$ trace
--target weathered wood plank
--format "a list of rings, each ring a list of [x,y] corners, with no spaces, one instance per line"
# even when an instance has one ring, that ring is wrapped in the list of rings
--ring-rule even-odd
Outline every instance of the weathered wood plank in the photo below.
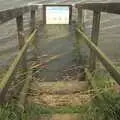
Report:
[[[75,30],[82,36],[89,47],[90,48],[94,51],[96,55],[101,62],[110,74],[116,81],[119,85],[120,83],[120,73],[113,64],[111,60],[98,48],[100,47],[98,47],[88,38],[86,34],[78,29]]]
[[[97,47],[98,43],[99,36],[100,24],[100,18],[101,14],[99,10],[99,13],[98,11],[94,11],[93,16],[93,24],[92,31],[91,40]],[[90,60],[89,58],[90,62],[89,60],[90,67],[90,71],[93,72],[96,68],[96,55],[92,49],[90,49]]]
[[[18,8],[11,9],[0,11],[0,24],[2,24],[18,16],[22,15],[31,10],[34,10],[38,8],[38,6],[33,5],[31,6],[26,6]]]
[[[6,74],[3,79],[0,83],[0,103],[2,103],[4,99],[3,96],[5,97],[6,92],[5,94],[6,90],[7,92],[6,87],[7,85],[10,80],[12,80],[12,77],[16,69],[22,58],[22,57],[27,49],[29,45],[32,41],[35,34],[36,34],[37,30],[35,30],[29,37],[26,41],[24,45],[21,50],[20,50],[18,54],[9,68]]]
[[[118,2],[112,3],[113,2],[109,3],[84,3],[76,4],[76,7],[79,8],[91,10],[95,10],[105,12],[111,13],[120,14],[120,2],[116,3]]]

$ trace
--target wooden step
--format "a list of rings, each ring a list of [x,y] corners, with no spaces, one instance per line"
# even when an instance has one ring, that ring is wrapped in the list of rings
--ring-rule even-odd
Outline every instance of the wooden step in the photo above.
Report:
[[[82,105],[89,102],[91,97],[92,96],[88,93],[83,93],[86,91],[88,91],[89,87],[89,85],[87,81],[60,81],[58,82],[37,82],[32,84],[27,97],[29,103],[33,103],[45,105],[53,107],[66,106],[73,106]]]
[[[80,115],[78,114],[55,114],[53,115],[48,115],[50,116],[44,115],[43,115],[35,120],[80,120]]]

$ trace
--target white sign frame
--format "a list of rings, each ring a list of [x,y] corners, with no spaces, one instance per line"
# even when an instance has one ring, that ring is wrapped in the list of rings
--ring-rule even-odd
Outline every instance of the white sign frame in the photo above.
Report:
[[[72,15],[72,5],[44,5],[43,8],[43,22],[46,24],[70,24],[71,23]]]

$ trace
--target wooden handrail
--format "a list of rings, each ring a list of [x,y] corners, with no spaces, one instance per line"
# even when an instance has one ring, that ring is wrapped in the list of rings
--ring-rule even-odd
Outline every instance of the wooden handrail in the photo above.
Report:
[[[34,10],[35,10],[39,7],[36,5],[32,5],[30,6],[26,6],[18,8],[11,9],[0,11],[0,24],[2,24],[16,17],[24,14],[29,11]]]
[[[0,103],[4,103],[5,101],[5,97],[8,90],[9,85],[14,79],[14,74],[16,70],[19,63],[21,64],[23,74],[26,72],[27,72],[27,68],[26,53],[28,47],[30,42],[32,42],[33,36],[34,38],[34,46],[37,47],[35,46],[36,42],[36,32],[37,34],[36,25],[36,14],[35,16],[36,11],[38,8],[38,6],[36,5],[32,5],[30,6],[26,6],[18,8],[11,9],[0,11],[0,24],[2,24],[14,18],[16,18],[17,32],[18,34],[19,52],[12,64],[9,68],[6,74],[3,79],[0,83]],[[30,12],[31,17],[30,22],[31,26],[30,29],[31,33],[27,40],[23,39],[25,38],[24,33],[24,29],[23,16],[26,12]],[[22,76],[23,78],[21,79],[26,79],[27,76],[24,75]],[[36,55],[36,59],[37,58],[37,54],[36,53],[34,56]],[[35,52],[38,50],[34,50]]]
[[[77,32],[79,32],[85,40],[90,49],[90,58],[89,63],[91,73],[92,72],[94,72],[96,67],[96,57],[100,58],[99,59],[111,75],[120,85],[120,72],[116,70],[115,66],[112,63],[102,51],[97,46],[99,38],[100,24],[100,18],[101,12],[105,12],[109,13],[120,14],[120,3],[84,3],[82,4],[76,4],[76,8],[78,8],[78,14],[79,15],[78,18],[79,16],[82,17],[77,19],[83,19],[83,16],[79,14],[83,13],[82,12],[83,9],[92,10],[93,12],[93,23],[92,27],[91,40],[81,31],[78,29],[77,28]],[[80,24],[82,25],[81,21]],[[79,12],[80,10],[81,12]]]
[[[76,4],[76,8],[78,8],[91,10],[95,11],[94,10],[96,11],[105,12],[117,14],[120,14],[120,2],[116,2],[118,3],[82,3],[84,4],[80,3],[81,4]]]
[[[5,93],[4,92],[4,89],[6,92],[6,86],[7,84],[11,79],[17,67],[21,60],[29,45],[33,40],[34,37],[37,31],[36,29],[35,29],[26,41],[24,45],[17,55],[12,64],[9,68],[3,79],[0,83],[0,101],[4,100],[3,99],[2,97]]]
[[[14,76],[14,74],[16,70],[19,63],[21,64],[21,66],[23,74],[26,72],[27,72],[27,68],[26,53],[28,47],[30,42],[31,42],[34,36],[34,42],[35,50],[33,51],[35,51],[34,57],[35,55],[37,59],[37,54],[35,52],[38,51],[35,49],[37,49],[35,45],[36,45],[36,36],[37,32],[36,27],[36,10],[38,9],[38,5],[32,5],[30,6],[25,6],[18,8],[11,9],[0,11],[0,24],[2,24],[9,21],[10,20],[14,18],[16,18],[17,32],[18,34],[19,52],[12,64],[9,68],[7,72],[3,78],[3,79],[0,83],[0,103],[4,103],[5,101],[5,97],[8,90],[9,85],[14,79],[15,74]],[[31,25],[30,30],[31,31],[30,34],[29,39],[28,37],[27,41],[23,38],[25,38],[24,33],[24,26],[23,15],[28,12],[32,13],[29,15],[31,15],[30,24]],[[26,79],[27,76],[25,75],[21,76],[24,77],[21,79]]]
[[[92,49],[98,58],[107,70],[110,74],[117,82],[119,85],[120,83],[120,73],[113,64],[111,60],[101,51],[99,47],[94,44],[87,36],[86,34],[79,29],[77,27],[76,32],[80,33],[78,34],[81,35],[90,49]]]

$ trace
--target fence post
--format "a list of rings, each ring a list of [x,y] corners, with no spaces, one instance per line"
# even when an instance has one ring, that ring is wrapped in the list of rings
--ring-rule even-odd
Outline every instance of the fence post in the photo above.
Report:
[[[35,10],[31,10],[31,14],[30,12],[31,16],[30,24],[31,28],[30,34],[31,33],[35,30],[36,26],[36,11]],[[37,58],[38,53],[37,44],[37,32],[34,38],[35,40],[34,39],[33,45],[34,49],[33,50],[34,58]]]
[[[16,17],[17,29],[18,34],[19,48],[20,50],[24,45],[25,41],[24,40],[24,33],[23,20],[23,15],[20,15]],[[26,55],[26,53],[25,53],[21,61],[22,68],[23,72],[26,72],[27,70]]]
[[[91,37],[91,41],[96,45],[98,45],[99,34],[100,26],[100,20],[101,12],[100,11],[96,11],[96,9],[93,13],[93,24]],[[89,62],[90,66],[88,67],[90,67],[90,71],[93,72],[94,72],[94,71],[96,68],[96,59],[97,61],[96,55],[94,51],[90,49],[90,61]]]
[[[83,22],[83,12],[82,8],[78,8],[78,24],[79,22],[82,26]]]

